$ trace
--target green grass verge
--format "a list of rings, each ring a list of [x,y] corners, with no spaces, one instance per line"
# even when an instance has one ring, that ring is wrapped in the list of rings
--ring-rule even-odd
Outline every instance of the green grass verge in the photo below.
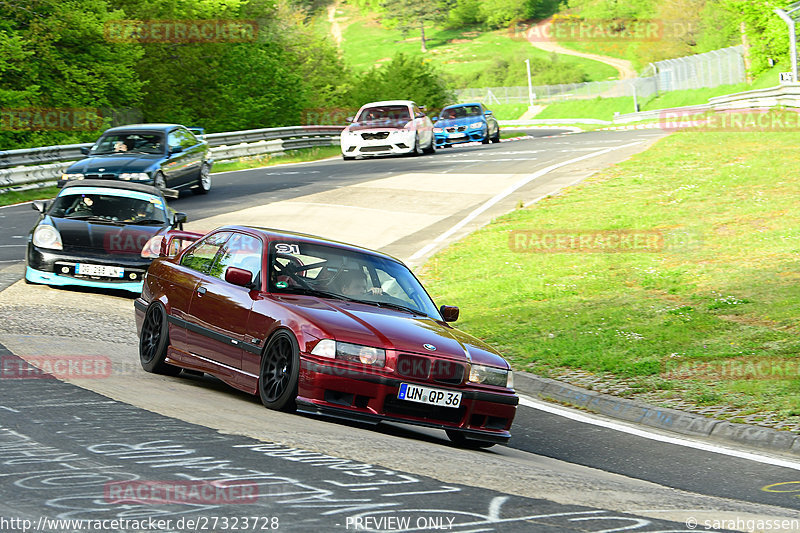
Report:
[[[796,133],[680,133],[665,138],[646,151],[560,194],[502,217],[431,259],[421,273],[435,300],[462,307],[461,327],[494,345],[511,360],[515,368],[554,376],[573,368],[632,381],[634,389],[653,393],[664,399],[681,398],[701,405],[722,403],[756,411],[770,411],[780,418],[800,415],[800,338],[797,333],[800,298],[800,229],[795,200],[800,193]],[[596,230],[655,231],[664,236],[664,246],[658,253],[527,253],[511,250],[510,241],[515,230],[562,231]]]
[[[47,199],[52,198],[58,193],[59,189],[55,186],[50,186],[21,191],[14,191],[0,192],[0,206],[12,205],[39,199]]]
[[[475,30],[453,30],[429,28],[426,32],[427,59],[437,65],[445,73],[456,79],[469,77],[474,73],[489,69],[496,59],[503,58],[509,61],[517,61],[520,57],[552,59],[553,55],[545,51],[535,48],[527,41],[517,37],[505,30],[486,32]],[[377,64],[388,62],[396,53],[421,54],[420,35],[418,31],[403,36],[399,30],[385,28],[375,21],[362,15],[353,6],[339,6],[345,15],[340,18],[343,39],[341,49],[346,62],[357,71],[365,71]],[[591,80],[615,79],[618,74],[615,68],[600,62],[572,56],[558,55],[558,61],[563,65],[575,65],[582,69]]]
[[[265,167],[289,163],[306,162],[329,158],[330,157],[341,156],[341,147],[337,145],[294,150],[285,153],[285,155],[270,155],[268,154],[243,158],[233,161],[218,162],[214,164],[212,171],[214,173]]]
[[[313,161],[341,155],[340,146],[325,146],[291,151],[282,156],[278,155],[257,156],[230,161],[215,163],[212,169],[212,173],[265,167],[289,163]],[[14,191],[0,192],[0,206],[11,205],[38,199],[47,199],[52,198],[60,191],[56,186],[20,191]]]
[[[536,119],[556,119],[579,118],[597,119],[609,121],[613,119],[615,112],[623,113],[630,113],[634,112],[633,97],[603,98],[597,98],[593,99],[577,100],[572,100],[550,104],[535,116]]]
[[[513,103],[511,104],[499,104],[487,105],[486,107],[492,111],[497,120],[515,120],[520,118],[528,108],[528,104],[519,104]]]

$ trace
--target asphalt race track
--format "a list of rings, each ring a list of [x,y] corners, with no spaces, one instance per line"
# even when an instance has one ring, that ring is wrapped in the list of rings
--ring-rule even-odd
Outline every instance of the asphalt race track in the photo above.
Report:
[[[635,436],[609,428],[601,416],[589,424],[538,409],[532,401],[519,407],[509,446],[474,452],[453,447],[441,431],[386,424],[376,428],[266,410],[254,399],[205,376],[173,378],[148,374],[139,369],[131,297],[112,293],[31,286],[18,282],[0,292],[0,359],[18,369],[27,365],[24,360],[52,354],[91,358],[108,364],[108,371],[92,379],[0,379],[0,531],[86,531],[87,521],[101,521],[102,531],[156,531],[150,520],[163,520],[163,531],[507,531],[562,532],[755,530],[759,520],[764,531],[800,531],[800,463],[760,453],[756,460],[723,450],[712,451]],[[532,130],[530,139],[441,150],[436,155],[343,162],[338,159],[213,175],[213,188],[209,196],[182,195],[171,207],[189,214],[189,229],[207,230],[221,224],[238,222],[310,232],[380,249],[419,266],[432,253],[519,204],[543,198],[643,149],[663,135],[657,129],[560,135],[558,131]],[[246,480],[250,501],[115,503],[113,491],[116,482],[229,483]],[[27,205],[0,208],[0,273],[20,273],[26,235],[38,215]],[[44,523],[44,519],[84,520],[73,524]]]

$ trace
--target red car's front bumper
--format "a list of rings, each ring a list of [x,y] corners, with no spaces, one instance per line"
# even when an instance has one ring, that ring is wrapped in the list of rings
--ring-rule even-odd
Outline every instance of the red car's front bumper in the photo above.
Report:
[[[302,412],[327,415],[345,419],[377,424],[382,421],[392,421],[462,432],[465,437],[488,442],[505,443],[511,438],[509,430],[515,415],[518,398],[513,392],[495,392],[468,385],[449,386],[397,376],[392,378],[382,373],[363,371],[308,359],[301,353],[301,364],[298,388],[297,409]],[[401,383],[409,383],[463,394],[459,408],[445,407],[398,399],[398,391]]]

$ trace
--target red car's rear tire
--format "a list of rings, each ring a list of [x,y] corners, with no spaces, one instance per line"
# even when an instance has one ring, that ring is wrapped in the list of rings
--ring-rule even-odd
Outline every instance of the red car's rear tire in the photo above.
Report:
[[[181,369],[165,362],[169,340],[168,325],[166,317],[166,311],[160,302],[155,302],[147,308],[141,330],[139,348],[140,362],[144,370],[148,372],[174,376],[180,373]]]

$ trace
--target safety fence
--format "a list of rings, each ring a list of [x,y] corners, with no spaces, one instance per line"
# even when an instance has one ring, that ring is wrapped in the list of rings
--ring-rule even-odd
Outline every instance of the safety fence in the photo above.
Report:
[[[533,86],[530,93],[527,86],[474,88],[457,90],[456,95],[459,102],[479,101],[487,104],[528,103],[530,98],[537,104],[544,104],[572,99],[590,99],[600,97],[648,97],[662,92],[732,85],[745,82],[746,78],[742,45],[690,56],[651,63],[644,70],[641,77],[632,79],[540,86]]]

